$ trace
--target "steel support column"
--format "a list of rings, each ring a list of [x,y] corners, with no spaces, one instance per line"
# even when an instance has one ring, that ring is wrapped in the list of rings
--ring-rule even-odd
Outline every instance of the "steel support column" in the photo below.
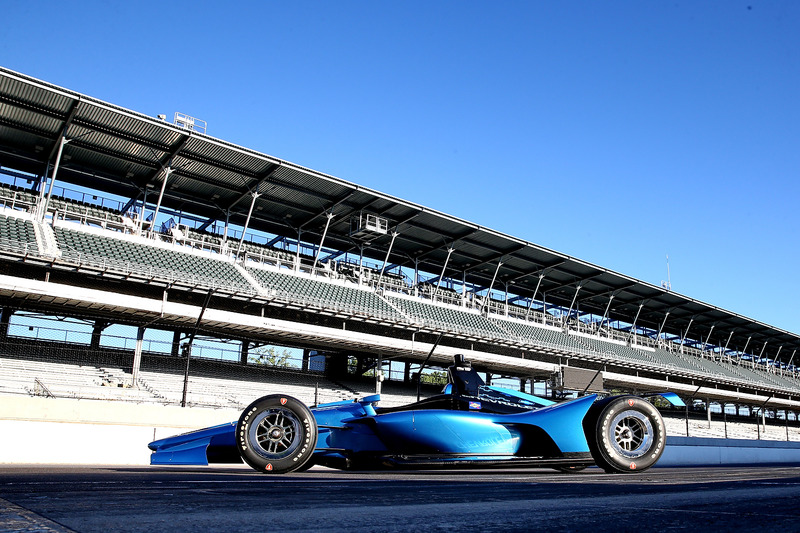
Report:
[[[484,301],[480,308],[480,312],[483,313],[484,306],[488,307],[492,290],[499,270],[503,263],[502,261],[499,261],[495,271]]]
[[[566,315],[566,318],[562,320],[562,326],[566,328],[567,327],[567,323],[571,314],[571,312],[577,298],[577,296],[582,287],[579,283],[576,288],[576,290],[571,303],[568,309],[568,311]]]
[[[660,327],[659,328],[656,339],[659,344],[661,341],[661,335],[664,327],[669,316],[671,311],[667,311]]]
[[[540,287],[542,281],[546,274],[541,273],[535,289],[532,296],[531,296],[529,304],[527,309],[525,318],[528,319],[532,306],[537,294]]]
[[[383,363],[382,356],[379,354],[376,359],[375,367],[374,371],[375,375],[375,394],[381,394],[382,385],[383,377],[382,371]]]
[[[760,365],[760,363],[762,358],[766,347],[768,343],[768,341],[765,341],[765,342],[760,353],[758,357],[758,361]],[[752,369],[753,368],[755,368],[755,361],[753,361]]]
[[[741,356],[746,353],[747,348],[752,337],[750,335],[747,340],[744,348],[741,352],[740,350],[740,357],[739,357],[741,360]]]
[[[166,167],[164,170],[164,178],[162,182],[162,185],[157,202],[154,212],[152,222],[149,229],[150,229],[151,234],[154,230],[154,228],[157,223],[157,217],[159,213],[166,187],[169,177],[174,170],[170,167]]]
[[[249,355],[250,341],[246,340],[241,341],[240,354],[240,364],[245,365],[248,363]]]
[[[139,214],[139,219],[137,225],[137,235],[141,235],[143,230],[147,198],[148,193],[148,189],[151,188],[150,183],[144,187],[143,194],[142,206],[141,210]]]
[[[705,353],[705,349],[708,344],[711,335],[714,329],[715,325],[713,323],[706,338],[705,342],[704,342],[702,347],[701,352]]]
[[[324,243],[329,227],[331,221],[334,216],[332,212],[327,214],[327,219],[326,223],[316,255],[314,261],[313,268],[316,269],[319,257],[324,244]]]
[[[253,192],[251,204],[249,209],[245,224],[242,230],[242,234],[239,243],[236,254],[237,261],[239,260],[241,251],[243,244],[246,232],[248,229],[254,207],[256,200],[261,194],[257,192]],[[298,239],[298,257],[299,255],[299,237]],[[299,262],[299,256],[298,258],[298,264]]]
[[[731,331],[727,340],[724,348],[722,354],[723,356],[727,355],[727,354],[729,343],[735,330],[731,330]],[[730,362],[730,357],[728,354],[728,361]]]
[[[636,324],[640,315],[640,313],[643,307],[645,302],[643,300],[640,304],[638,309],[631,327],[629,338],[629,342],[631,342],[634,336],[635,336]]]
[[[797,350],[795,349],[793,352],[792,356],[791,356],[789,361],[786,366],[786,367],[788,371],[790,366],[791,367],[793,360]]]
[[[692,317],[689,322],[685,331],[681,339],[681,343],[680,349],[682,354],[684,351],[684,346],[685,340],[688,335],[688,333],[693,322],[694,317]]]
[[[376,289],[379,289],[382,281],[382,279],[386,265],[387,264],[395,242],[396,238],[399,234],[396,230],[392,234],[392,238],[384,260],[382,266],[378,280]]]
[[[781,346],[779,346],[778,350],[775,355],[773,359],[775,362],[779,363],[778,358],[783,346],[782,344]],[[774,368],[774,365],[773,366]]]
[[[614,294],[611,294],[606,308],[599,324],[599,328],[601,329],[603,328],[603,324],[608,316],[609,311],[613,300],[615,296]]]
[[[414,297],[418,297],[419,293],[418,289],[419,279],[419,258],[414,258],[414,278],[413,282],[414,290]]]
[[[452,253],[455,249],[449,246],[445,262],[440,275],[437,281],[437,284],[435,289],[434,294],[437,294],[440,287],[441,281],[444,275]]]
[[[297,228],[298,235],[296,243],[295,261],[292,269],[296,272],[300,271],[301,258],[300,260],[301,250],[302,228]]]
[[[90,349],[95,350],[99,350],[100,348],[102,332],[111,324],[111,322],[99,319],[96,319],[94,323],[92,330],[91,338],[90,343]]]
[[[222,239],[222,244],[224,248],[227,248],[227,243],[231,211],[226,209],[225,214],[225,222]]]
[[[37,213],[37,218],[40,222],[44,220],[46,212],[50,202],[54,186],[59,168],[64,146],[70,142],[65,136],[62,136],[60,142],[53,171],[52,177],[50,181],[47,197],[43,205],[41,205],[41,213]]]
[[[180,341],[181,333],[178,329],[173,332],[173,338],[171,346],[171,356],[175,357],[179,357],[180,353]]]

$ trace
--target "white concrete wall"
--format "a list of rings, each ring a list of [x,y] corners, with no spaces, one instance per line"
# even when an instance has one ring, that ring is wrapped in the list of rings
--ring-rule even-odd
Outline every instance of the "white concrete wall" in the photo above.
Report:
[[[172,406],[144,405],[86,400],[39,398],[19,396],[0,396],[0,464],[88,464],[149,465],[149,450],[146,445],[153,440],[239,419],[239,411],[231,409],[180,408]]]
[[[800,464],[800,443],[775,441],[681,437],[668,437],[664,453],[658,463],[658,467],[668,467],[730,465]]]

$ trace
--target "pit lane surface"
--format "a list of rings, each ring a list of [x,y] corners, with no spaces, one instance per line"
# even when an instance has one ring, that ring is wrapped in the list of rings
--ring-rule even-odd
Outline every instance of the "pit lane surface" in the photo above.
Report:
[[[547,470],[410,471],[387,473],[346,473],[316,467],[305,473],[276,476],[261,475],[245,467],[126,467],[0,466],[0,532],[35,531],[67,532],[202,531],[248,532],[279,531],[499,531],[543,529],[549,532],[589,531],[593,533],[659,531],[690,528],[695,531],[800,531],[800,468],[763,468],[655,469],[635,475],[608,475],[595,468],[567,475]]]

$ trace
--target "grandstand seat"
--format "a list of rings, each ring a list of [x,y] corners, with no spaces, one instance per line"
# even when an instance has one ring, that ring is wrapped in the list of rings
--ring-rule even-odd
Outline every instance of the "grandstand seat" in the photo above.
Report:
[[[387,299],[395,306],[399,308],[407,315],[433,328],[465,335],[485,338],[504,339],[508,336],[500,328],[477,312],[469,310],[462,310],[442,304],[428,303],[418,299],[405,298],[387,294]]]
[[[33,223],[31,220],[14,216],[9,216],[0,214],[0,239],[27,244],[29,243],[36,244],[36,238]]]
[[[578,353],[586,351],[586,347],[579,342],[572,336],[566,334],[563,331],[544,327],[539,324],[512,319],[506,319],[494,317],[490,319],[500,327],[509,332],[509,334],[536,345],[546,345]]]
[[[252,291],[250,284],[236,269],[232,262],[210,255],[204,256],[199,253],[189,253],[179,248],[171,249],[136,241],[115,232],[109,232],[107,236],[56,225],[54,232],[64,260],[75,260],[84,263],[98,263],[103,268],[165,279],[190,284],[197,284],[235,291]]]
[[[6,184],[0,184],[0,205],[10,209],[22,211],[29,211],[32,206],[36,204],[37,197],[26,190]]]
[[[284,272],[277,270],[263,268],[247,267],[247,271],[257,280],[262,287],[270,292],[272,297],[290,303],[297,303],[330,310],[350,313],[397,322],[405,322],[405,318],[374,292],[366,288],[355,286],[347,286],[344,281],[334,282],[323,279],[314,279],[306,275]]]

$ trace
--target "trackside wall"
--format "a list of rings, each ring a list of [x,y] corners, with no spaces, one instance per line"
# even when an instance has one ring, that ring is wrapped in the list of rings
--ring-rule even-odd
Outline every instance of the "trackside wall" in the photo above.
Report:
[[[148,465],[150,452],[146,445],[153,440],[239,419],[240,411],[234,409],[183,408],[172,406],[130,404],[92,400],[46,398],[15,396],[0,396],[0,464],[87,464]]]
[[[761,465],[800,464],[800,443],[779,441],[731,439],[667,436],[667,445],[663,455],[656,466],[660,467],[707,466],[722,465]]]
[[[150,453],[146,445],[153,440],[238,419],[240,412],[236,409],[183,408],[170,406],[74,399],[59,399],[10,395],[0,397],[0,464],[61,464],[148,465]],[[728,465],[800,464],[800,442],[793,442],[668,436],[665,451],[657,467]]]

